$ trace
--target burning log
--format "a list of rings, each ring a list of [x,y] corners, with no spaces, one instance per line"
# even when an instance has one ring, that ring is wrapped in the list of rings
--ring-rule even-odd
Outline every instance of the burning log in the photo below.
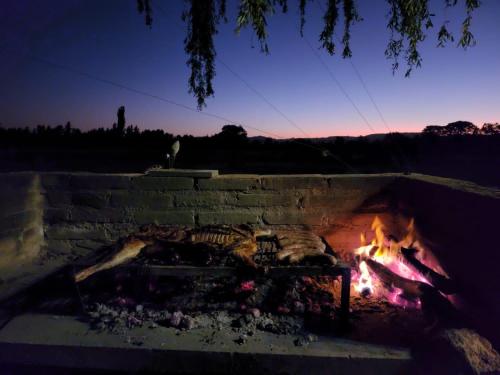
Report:
[[[422,305],[422,309],[428,321],[432,322],[431,328],[435,327],[439,324],[444,324],[448,326],[453,326],[462,320],[458,313],[449,300],[442,295],[435,287],[426,283],[419,281],[407,279],[398,275],[383,265],[371,259],[366,259],[365,261],[369,268],[379,279],[384,285],[401,289],[406,296],[411,297],[415,299],[419,299]]]
[[[427,284],[417,281],[404,278],[391,271],[390,269],[380,263],[368,258],[365,261],[371,271],[376,274],[380,281],[385,285],[390,287],[394,287],[402,290],[407,296],[415,298],[420,298],[423,293],[422,286]]]
[[[452,280],[436,272],[422,263],[415,257],[416,249],[406,248],[401,248],[401,254],[403,257],[406,264],[426,278],[430,283],[440,291],[445,294],[455,294],[458,290],[456,283]]]

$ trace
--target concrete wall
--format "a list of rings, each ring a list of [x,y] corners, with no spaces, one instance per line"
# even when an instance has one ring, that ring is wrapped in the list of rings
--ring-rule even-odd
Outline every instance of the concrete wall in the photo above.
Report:
[[[415,175],[410,178],[398,181],[397,196],[398,205],[397,212],[410,214],[415,218],[419,231],[427,246],[439,261],[444,270],[458,282],[461,290],[461,295],[466,301],[467,319],[481,329],[481,333],[493,341],[495,345],[500,345],[500,333],[494,327],[500,327],[500,279],[499,275],[500,259],[499,231],[500,227],[500,190],[487,188],[463,181],[423,175]]]
[[[2,174],[0,180],[0,281],[5,281],[15,274],[14,265],[21,266],[38,258],[44,243],[43,226],[44,199],[41,187],[40,176],[30,173],[17,173],[15,174]]]

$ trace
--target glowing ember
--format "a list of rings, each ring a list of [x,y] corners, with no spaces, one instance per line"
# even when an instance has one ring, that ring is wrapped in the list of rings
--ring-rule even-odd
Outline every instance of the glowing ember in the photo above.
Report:
[[[421,274],[414,271],[404,264],[400,251],[401,247],[420,247],[415,238],[414,220],[411,220],[408,226],[406,235],[403,240],[399,241],[385,234],[385,226],[377,215],[372,224],[371,228],[374,233],[374,237],[370,244],[366,244],[366,238],[364,234],[361,235],[361,246],[353,251],[360,257],[359,272],[354,277],[354,287],[356,291],[362,295],[374,295],[386,298],[389,302],[406,307],[418,307],[421,302],[407,300],[400,290],[394,288],[390,291],[380,287],[379,283],[375,276],[371,274],[368,265],[363,259],[370,258],[375,261],[382,264],[393,272],[407,279],[429,283]]]

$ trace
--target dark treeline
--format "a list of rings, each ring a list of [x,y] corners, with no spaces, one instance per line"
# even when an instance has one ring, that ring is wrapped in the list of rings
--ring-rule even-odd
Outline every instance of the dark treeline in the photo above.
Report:
[[[143,172],[152,165],[159,164],[166,165],[166,155],[175,139],[179,139],[181,146],[175,164],[175,168],[217,169],[222,173],[368,173],[391,172],[417,172],[464,179],[487,185],[500,186],[500,135],[495,133],[488,135],[451,133],[444,136],[432,131],[409,135],[394,133],[383,136],[353,137],[336,137],[321,139],[306,139],[278,140],[260,137],[250,138],[242,127],[234,125],[225,125],[219,134],[208,137],[174,136],[161,130],[141,130],[136,126],[125,126],[124,110],[119,109],[117,123],[110,128],[101,128],[83,132],[74,128],[68,123],[64,126],[38,126],[34,128],[14,129],[0,128],[0,171],[36,170],[43,171]]]

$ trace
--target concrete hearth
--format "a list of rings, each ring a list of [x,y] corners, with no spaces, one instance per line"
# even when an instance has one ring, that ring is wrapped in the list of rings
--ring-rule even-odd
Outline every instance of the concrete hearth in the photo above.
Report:
[[[35,367],[77,369],[90,371],[101,370],[128,371],[167,371],[171,373],[271,373],[360,374],[377,372],[387,374],[406,373],[412,364],[409,350],[367,344],[346,340],[322,337],[307,346],[299,347],[289,343],[291,338],[258,331],[243,346],[236,343],[237,336],[228,328],[213,332],[206,329],[196,329],[184,333],[172,328],[159,327],[153,330],[146,327],[129,330],[129,341],[122,336],[104,332],[89,331],[88,325],[71,317],[42,315],[23,315],[12,320],[0,333],[0,362]],[[209,342],[205,337],[212,337]]]

